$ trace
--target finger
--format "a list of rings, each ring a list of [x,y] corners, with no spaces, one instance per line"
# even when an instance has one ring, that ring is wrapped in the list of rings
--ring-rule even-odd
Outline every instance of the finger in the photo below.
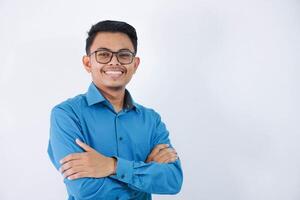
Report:
[[[156,146],[155,146],[152,151],[149,155],[148,157],[150,161],[151,160],[152,160],[155,155],[159,153],[159,151],[160,151],[165,148],[168,148],[169,146],[169,144],[160,144]]]
[[[163,163],[170,163],[175,162],[178,158],[178,156],[174,156],[174,157],[164,160]]]
[[[93,151],[95,150],[88,145],[84,143],[80,140],[77,138],[76,141],[77,144],[83,149],[88,152],[89,151]]]
[[[62,173],[67,170],[73,167],[79,166],[82,165],[81,162],[81,160],[74,160],[67,162],[62,165],[59,170],[61,173]]]
[[[166,154],[171,153],[175,153],[175,149],[171,148],[167,148],[163,149],[153,157],[156,159],[158,159]]]
[[[159,152],[153,159],[154,160],[158,162],[158,161],[161,162],[165,160],[167,158],[169,158],[177,155],[176,151],[175,150],[171,148],[166,148],[168,149],[164,149]]]
[[[85,154],[85,152],[83,153],[75,153],[67,155],[67,156],[60,160],[60,164],[63,164],[72,160],[77,160],[82,158]]]
[[[176,161],[177,155],[176,154],[170,155],[171,154],[167,154],[157,160],[158,163],[167,163],[174,159],[174,157]]]
[[[82,172],[84,171],[84,167],[82,166],[74,166],[76,167],[72,167],[67,170],[63,172],[63,175],[66,179],[67,178],[72,175],[77,173]]]
[[[162,151],[168,148],[170,146],[167,144],[161,144],[159,145],[158,145],[153,149],[151,153],[148,157],[148,161],[151,162],[149,161],[154,161],[154,158],[159,155]]]
[[[70,180],[73,180],[86,177],[89,177],[87,172],[78,172],[80,173],[73,174],[67,178]]]

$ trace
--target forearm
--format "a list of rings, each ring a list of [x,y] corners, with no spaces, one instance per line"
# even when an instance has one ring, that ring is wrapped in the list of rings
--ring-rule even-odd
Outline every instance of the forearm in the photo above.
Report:
[[[75,197],[75,199],[82,200],[109,199],[114,199],[121,194],[125,196],[131,193],[132,189],[129,188],[126,184],[122,183],[121,182],[108,177],[104,177],[106,178],[83,178],[74,180],[70,180],[66,179],[64,181],[68,190],[69,194]],[[129,195],[128,198],[130,197]]]
[[[64,182],[67,188],[69,194],[79,200],[86,200],[103,199],[107,198],[114,199],[121,194],[126,196],[126,195],[130,194],[133,190],[128,187],[127,184],[121,182],[117,180],[113,179],[109,177],[105,177],[103,178],[82,178],[71,180],[64,178]],[[61,166],[59,163],[59,161],[66,153],[60,150],[60,149],[55,142],[54,144],[50,146],[49,153],[51,153],[51,160],[57,170],[59,170]]]
[[[110,176],[113,178],[124,183],[127,183],[130,188],[140,191],[149,193],[158,194],[175,194],[179,192],[181,188],[183,180],[182,170],[181,167],[180,160],[174,161],[176,162],[166,164],[162,164],[154,162],[149,163],[134,161],[130,161],[121,158],[117,158],[118,160],[117,162],[116,175]]]

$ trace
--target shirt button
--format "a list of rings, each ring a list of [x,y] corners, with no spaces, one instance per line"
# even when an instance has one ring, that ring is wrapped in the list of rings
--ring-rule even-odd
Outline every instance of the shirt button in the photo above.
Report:
[[[119,200],[119,197],[116,197],[116,200]]]
[[[123,173],[121,176],[121,179],[124,179],[125,177],[125,175]]]
[[[119,140],[122,141],[124,139],[121,137],[119,137]]]

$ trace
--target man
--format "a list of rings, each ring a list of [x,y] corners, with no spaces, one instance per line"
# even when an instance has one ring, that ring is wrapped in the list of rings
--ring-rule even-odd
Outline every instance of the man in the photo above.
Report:
[[[137,37],[135,29],[130,25],[124,22],[114,21],[102,21],[91,27],[86,42],[86,54],[82,60],[86,71],[91,74],[92,82],[86,93],[67,100],[54,107],[51,114],[50,139],[48,149],[49,157],[54,165],[63,175],[69,197],[69,200],[129,199],[151,199],[151,193],[158,194],[175,194],[180,191],[183,179],[181,165],[176,152],[171,146],[167,130],[158,113],[134,102],[130,94],[125,88],[138,68],[140,60],[136,55],[137,51]]]

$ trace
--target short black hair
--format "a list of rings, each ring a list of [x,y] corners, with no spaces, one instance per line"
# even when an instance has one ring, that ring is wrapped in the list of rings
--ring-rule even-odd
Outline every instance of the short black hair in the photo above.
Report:
[[[88,33],[88,36],[86,40],[86,48],[85,48],[87,56],[90,52],[90,48],[97,34],[97,33],[102,32],[123,33],[127,35],[130,39],[133,45],[135,53],[136,55],[137,49],[137,35],[136,31],[134,27],[125,22],[120,21],[104,20],[106,21],[101,21],[91,27]]]

